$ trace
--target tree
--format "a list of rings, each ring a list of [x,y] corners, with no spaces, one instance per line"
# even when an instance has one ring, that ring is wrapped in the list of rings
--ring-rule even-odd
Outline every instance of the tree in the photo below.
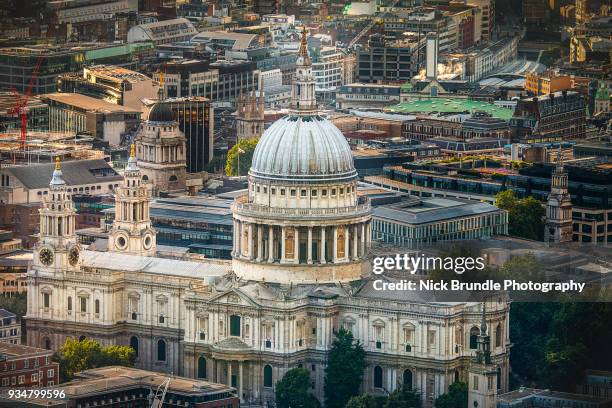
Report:
[[[350,398],[345,407],[346,408],[383,408],[387,400],[387,396],[375,396],[366,394],[364,395],[354,396]]]
[[[301,368],[295,368],[290,370],[284,375],[282,379],[277,382],[275,392],[276,402],[277,408],[318,408],[320,405],[319,401],[309,392],[310,384],[310,375],[307,369]]]
[[[543,240],[544,228],[543,218],[545,214],[545,209],[538,200],[531,196],[523,199],[518,199],[513,190],[506,190],[496,194],[496,206],[500,208],[508,211],[509,233],[511,235],[534,240]]]
[[[419,392],[413,389],[410,389],[406,387],[402,387],[397,389],[389,395],[385,404],[383,408],[421,408],[421,398]]]
[[[448,393],[443,394],[436,398],[435,403],[435,408],[464,408],[468,406],[468,387],[466,383],[460,382],[455,382],[449,386]]]
[[[225,167],[225,171],[228,176],[240,176],[247,175],[251,165],[254,151],[259,139],[242,139],[230,149],[228,153]]]
[[[359,342],[354,340],[352,333],[341,328],[336,334],[331,349],[329,353],[328,364],[325,370],[325,404],[326,408],[344,408],[350,398],[358,394],[366,365],[365,356],[365,351]]]
[[[60,369],[60,376],[62,381],[67,381],[72,379],[75,373],[88,369],[112,365],[118,365],[132,367],[135,361],[135,352],[130,346],[114,346],[102,347],[97,341],[90,339],[77,340],[72,338],[67,338],[65,344],[60,349],[56,357],[59,363]]]

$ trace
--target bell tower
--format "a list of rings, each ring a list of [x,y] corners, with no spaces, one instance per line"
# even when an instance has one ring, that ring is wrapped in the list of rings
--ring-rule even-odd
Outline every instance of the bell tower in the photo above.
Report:
[[[63,269],[78,265],[80,253],[80,247],[77,243],[75,231],[76,217],[73,203],[62,174],[59,157],[57,157],[55,167],[49,187],[49,195],[43,198],[42,205],[39,211],[40,217],[40,239],[35,246],[34,264],[45,267]]]
[[[262,96],[249,93],[245,96],[241,94],[237,101],[236,121],[237,137],[237,142],[244,139],[249,139],[258,138],[263,134],[264,126],[264,105]]]
[[[115,217],[108,241],[110,251],[127,253],[144,256],[153,256],[156,251],[156,232],[151,226],[149,211],[151,196],[151,192],[147,184],[143,183],[140,171],[138,167],[135,152],[135,145],[132,143],[130,157],[124,173],[124,184],[117,189],[115,196]]]
[[[556,166],[551,178],[551,191],[548,197],[546,208],[546,214],[545,233],[544,241],[548,243],[552,243],[571,242],[573,233],[572,230],[573,226],[572,217],[572,206],[571,197],[568,191],[568,175],[564,168],[561,152],[559,150]]]
[[[497,388],[498,388],[497,379],[497,370],[491,360],[490,337],[487,331],[486,316],[486,304],[483,300],[482,309],[482,316],[480,330],[477,340],[477,348],[476,355],[469,370],[468,393],[468,406],[476,408],[490,408],[496,406]]]
[[[295,78],[292,87],[292,98],[291,107],[294,114],[305,114],[307,115],[316,114],[317,106],[315,91],[315,79],[312,70],[312,62],[308,54],[307,37],[306,27],[304,27],[297,59],[295,64],[296,68]]]

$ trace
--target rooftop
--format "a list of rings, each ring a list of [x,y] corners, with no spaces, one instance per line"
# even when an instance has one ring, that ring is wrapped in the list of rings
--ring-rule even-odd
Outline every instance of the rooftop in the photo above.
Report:
[[[513,116],[514,110],[507,108],[497,106],[488,102],[471,100],[458,98],[440,98],[438,99],[426,99],[409,102],[405,102],[383,109],[387,112],[394,113],[457,113],[483,111],[494,117],[508,121]]]
[[[149,81],[152,79],[145,75],[138,72],[134,71],[121,67],[109,65],[96,65],[85,68],[88,72],[98,77],[103,77],[107,79],[124,82],[125,81],[133,83],[144,81]]]
[[[63,177],[67,185],[74,185],[93,184],[103,182],[123,181],[123,177],[116,172],[104,159],[94,159],[92,160],[76,160],[63,162],[61,166]],[[55,167],[55,163],[44,163],[3,168],[3,171],[9,172],[27,188],[32,189],[37,189],[48,188],[51,177]]]
[[[83,109],[87,111],[95,111],[109,113],[115,112],[134,113],[140,113],[136,110],[132,109],[126,107],[88,96],[76,93],[52,93],[50,94],[44,94],[40,96],[42,100],[49,100]]]
[[[404,202],[376,207],[373,210],[373,218],[385,219],[404,224],[414,224],[412,225],[424,224],[458,218],[495,212],[500,211],[496,206],[490,204],[459,199],[443,198],[428,198],[415,201]]]
[[[4,357],[8,359],[21,357],[25,356],[46,355],[51,355],[54,353],[50,350],[23,345],[0,342],[0,358]]]

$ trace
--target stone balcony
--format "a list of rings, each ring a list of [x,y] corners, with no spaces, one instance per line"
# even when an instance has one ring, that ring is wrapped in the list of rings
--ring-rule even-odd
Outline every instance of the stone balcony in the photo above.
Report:
[[[290,208],[272,207],[260,204],[248,203],[248,194],[237,196],[232,206],[232,211],[241,215],[262,218],[269,220],[272,219],[298,219],[307,220],[349,218],[365,216],[371,213],[371,206],[369,198],[364,196],[359,197],[357,205],[353,206],[324,208]]]

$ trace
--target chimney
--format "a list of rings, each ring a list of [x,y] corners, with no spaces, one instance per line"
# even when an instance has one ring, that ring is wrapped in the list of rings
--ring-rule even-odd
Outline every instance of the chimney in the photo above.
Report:
[[[431,32],[426,35],[426,75],[427,79],[433,80],[437,79],[438,50],[439,46],[438,41],[438,34]]]

